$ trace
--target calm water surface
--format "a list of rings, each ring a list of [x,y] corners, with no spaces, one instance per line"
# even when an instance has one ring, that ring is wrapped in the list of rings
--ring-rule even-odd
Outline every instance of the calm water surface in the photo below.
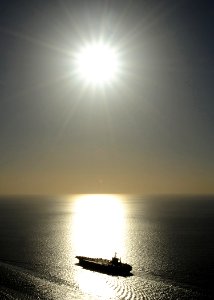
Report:
[[[214,197],[158,197],[152,198],[130,195],[75,195],[70,197],[30,198],[0,198],[0,299],[123,299],[127,300],[146,299],[214,299],[214,279]],[[130,263],[133,267],[133,276],[125,277],[108,275],[86,270],[76,265],[75,255],[111,258],[115,251],[121,256],[122,261]]]

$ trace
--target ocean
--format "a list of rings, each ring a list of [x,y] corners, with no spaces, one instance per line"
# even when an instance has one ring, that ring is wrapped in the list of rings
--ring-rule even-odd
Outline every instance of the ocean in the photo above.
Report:
[[[63,299],[121,299],[126,300],[151,299],[214,299],[214,197],[202,196],[170,196],[152,197],[136,195],[72,195],[68,196],[44,197],[0,197],[0,299],[42,299],[46,300]],[[84,269],[77,265],[76,255],[110,258],[116,253],[125,262],[131,264],[133,268],[131,276],[113,276]]]

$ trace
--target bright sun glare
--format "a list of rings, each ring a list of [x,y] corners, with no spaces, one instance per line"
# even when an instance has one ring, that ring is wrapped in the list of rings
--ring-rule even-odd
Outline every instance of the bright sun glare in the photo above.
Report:
[[[97,43],[93,43],[87,45],[81,49],[79,51],[75,57],[76,69],[78,76],[82,79],[88,84],[96,86],[102,86],[106,84],[112,83],[117,77],[119,69],[119,63],[118,54],[115,48],[114,48],[109,45],[104,43],[99,42]]]
[[[124,211],[121,199],[122,197],[115,195],[79,195],[74,198],[74,215],[72,225],[72,230],[71,234],[73,241],[73,247],[78,255],[82,255],[91,256],[95,256],[111,257],[115,251],[123,255],[124,253]]]

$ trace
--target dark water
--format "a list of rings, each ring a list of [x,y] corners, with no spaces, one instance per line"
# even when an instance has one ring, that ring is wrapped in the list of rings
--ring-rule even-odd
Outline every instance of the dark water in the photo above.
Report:
[[[214,299],[214,197],[161,197],[151,198],[126,195],[109,195],[92,197],[94,196],[84,196],[41,198],[0,198],[0,299],[123,299],[128,300],[145,299]],[[76,265],[75,255],[82,255],[111,258],[115,250],[121,255],[123,260],[133,265],[133,276],[127,277],[117,277],[85,270]]]

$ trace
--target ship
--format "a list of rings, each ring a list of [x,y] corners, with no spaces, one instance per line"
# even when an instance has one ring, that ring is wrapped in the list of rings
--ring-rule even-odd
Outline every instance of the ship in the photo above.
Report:
[[[123,276],[131,275],[132,266],[126,263],[121,263],[121,259],[117,258],[116,254],[115,252],[115,256],[110,260],[109,259],[97,258],[93,258],[82,256],[76,256],[76,257],[79,261],[78,265],[82,266],[82,267],[90,270],[113,275],[125,275]]]

